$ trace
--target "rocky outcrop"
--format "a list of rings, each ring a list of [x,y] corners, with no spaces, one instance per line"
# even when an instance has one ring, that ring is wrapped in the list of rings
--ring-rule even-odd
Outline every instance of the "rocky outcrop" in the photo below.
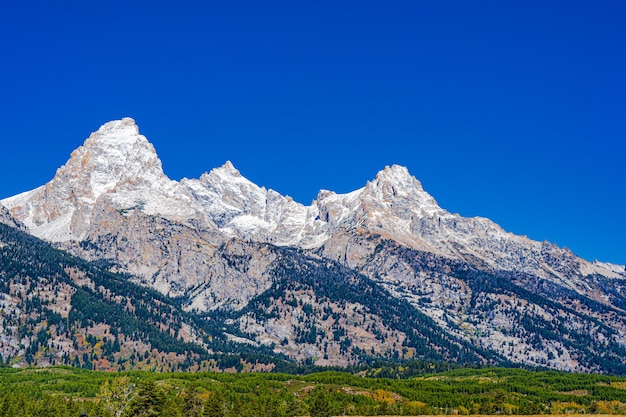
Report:
[[[12,216],[8,209],[1,204],[0,205],[0,223],[3,224],[8,225],[8,226],[24,230],[26,229],[24,225]]]

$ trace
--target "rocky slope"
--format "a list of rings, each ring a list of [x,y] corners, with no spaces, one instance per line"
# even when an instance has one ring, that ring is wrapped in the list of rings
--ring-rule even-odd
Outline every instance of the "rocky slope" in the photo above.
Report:
[[[126,277],[112,274],[59,250],[13,226],[0,223],[0,349],[1,361],[16,366],[32,365],[43,366],[66,364],[102,369],[122,369],[126,367],[145,366],[149,364],[160,369],[173,369],[188,360],[208,360],[207,342],[191,317],[186,315],[175,303],[155,291],[129,283]],[[149,353],[152,361],[146,361]]]
[[[275,351],[303,360],[314,357],[322,364],[345,364],[364,359],[364,354],[397,358],[411,352],[427,352],[414,348],[423,344],[404,327],[385,321],[392,313],[381,313],[363,300],[354,306],[338,296],[319,298],[320,287],[312,284],[295,290],[287,284],[280,294],[274,292],[286,276],[275,274],[286,262],[277,250],[281,247],[306,255],[307,261],[330,268],[345,268],[336,277],[354,274],[433,321],[427,325],[447,346],[473,346],[473,361],[485,360],[490,354],[516,362],[570,370],[603,371],[623,365],[620,355],[625,344],[626,273],[623,266],[587,261],[560,247],[508,233],[486,218],[465,218],[442,209],[403,166],[387,167],[361,189],[343,195],[323,190],[309,207],[248,181],[228,162],[196,179],[170,180],[163,172],[154,148],[140,132],[131,118],[106,123],[79,147],[48,184],[2,201],[14,218],[25,225],[31,233],[114,271],[131,273],[135,280],[181,302],[187,310],[206,315],[230,310],[229,320],[242,334],[233,337],[258,345],[274,345]],[[320,329],[320,333],[302,335],[301,325]],[[301,265],[294,265],[298,279],[307,280]],[[461,358],[449,350],[438,358]],[[357,350],[347,349],[343,331]],[[362,317],[350,323],[342,314]]]
[[[173,370],[178,369],[204,370],[223,369],[267,370],[286,365],[285,358],[290,357],[305,363],[348,365],[366,361],[375,356],[391,359],[418,358],[443,361],[499,364],[502,358],[442,331],[425,315],[405,301],[398,299],[363,276],[326,260],[306,255],[295,249],[283,249],[267,244],[233,245],[221,248],[221,256],[236,272],[246,273],[249,253],[256,252],[271,260],[265,269],[272,285],[239,310],[215,310],[203,316],[186,313],[177,301],[148,288],[130,283],[127,276],[112,273],[58,249],[13,226],[0,224],[0,362],[17,367],[29,365],[44,366],[65,364],[100,370],[139,369]],[[420,331],[406,323],[422,323]]]

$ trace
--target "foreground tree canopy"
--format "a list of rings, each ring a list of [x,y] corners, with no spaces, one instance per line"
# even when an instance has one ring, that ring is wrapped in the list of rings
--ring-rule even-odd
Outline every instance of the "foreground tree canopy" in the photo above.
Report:
[[[209,417],[296,416],[326,417],[334,415],[503,414],[579,413],[612,414],[626,414],[626,378],[598,375],[569,374],[554,372],[535,372],[517,369],[464,369],[400,378],[404,369],[371,369],[360,376],[344,372],[325,372],[302,375],[262,373],[235,374],[219,373],[152,373],[148,372],[110,373],[63,367],[59,368],[17,370],[0,369],[0,416],[77,416],[82,415],[108,417],[153,416],[205,416]],[[371,376],[379,373],[390,375],[395,371],[394,379]]]

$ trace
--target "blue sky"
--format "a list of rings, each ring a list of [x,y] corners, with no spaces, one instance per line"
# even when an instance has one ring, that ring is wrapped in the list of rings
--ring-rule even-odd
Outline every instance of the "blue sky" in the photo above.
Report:
[[[585,258],[626,264],[626,144],[626,3],[619,1],[460,1],[224,2],[9,2],[1,12],[0,119],[0,199],[45,184],[87,136],[106,121],[127,116],[135,118],[142,132],[154,144],[170,178],[195,177],[229,160],[250,180],[308,204],[322,187],[344,193],[361,187],[381,169],[393,163],[407,166],[444,209],[464,215],[489,217],[509,231],[566,246]]]

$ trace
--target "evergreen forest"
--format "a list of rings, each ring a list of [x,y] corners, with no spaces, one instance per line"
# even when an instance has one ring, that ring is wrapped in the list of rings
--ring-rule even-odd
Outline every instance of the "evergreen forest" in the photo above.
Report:
[[[592,374],[570,374],[557,372],[499,368],[461,368],[435,373],[438,364],[417,363],[403,365],[372,367],[356,372],[323,371],[302,375],[279,373],[221,373],[187,372],[164,373],[137,371],[114,373],[66,367],[16,369],[0,368],[0,416],[98,416],[105,417],[160,416],[255,417],[365,415],[480,415],[593,414],[626,414],[626,378]]]

